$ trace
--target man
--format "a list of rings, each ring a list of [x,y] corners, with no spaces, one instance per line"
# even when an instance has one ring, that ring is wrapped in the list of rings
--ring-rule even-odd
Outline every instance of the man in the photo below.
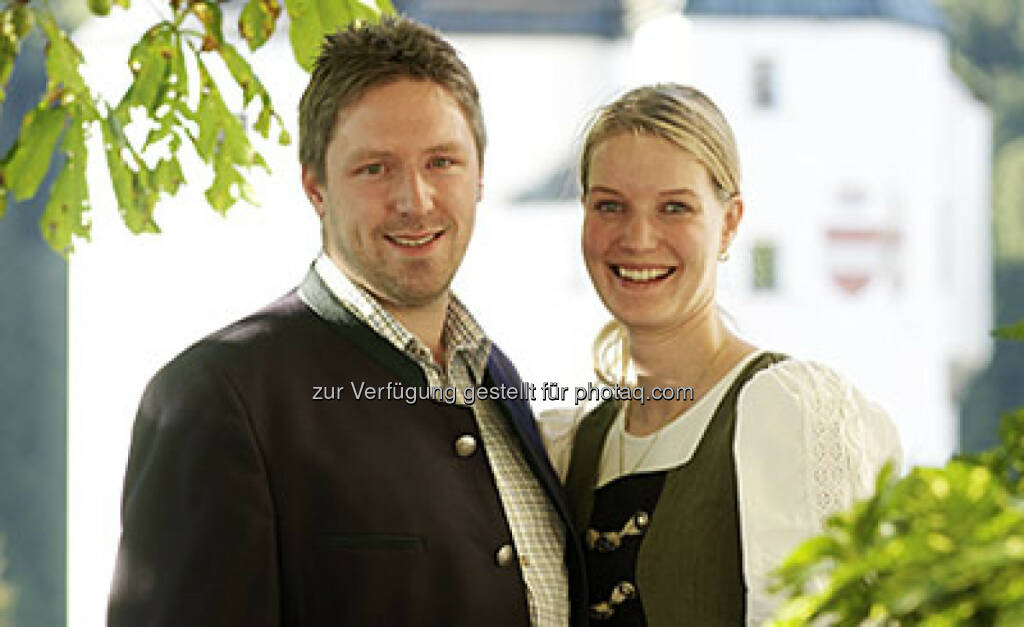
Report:
[[[122,536],[108,615],[110,625],[305,625],[567,625],[586,624],[581,557],[556,478],[543,451],[529,406],[521,400],[464,400],[464,387],[519,386],[519,376],[448,288],[470,238],[479,195],[485,138],[477,91],[469,73],[450,45],[429,29],[408,20],[388,18],[377,25],[360,25],[328,37],[300,105],[300,154],[303,188],[322,222],[324,250],[299,288],[261,311],[197,343],[162,369],[146,389],[136,421],[124,487]],[[432,399],[410,402],[409,391],[457,388],[459,405]]]

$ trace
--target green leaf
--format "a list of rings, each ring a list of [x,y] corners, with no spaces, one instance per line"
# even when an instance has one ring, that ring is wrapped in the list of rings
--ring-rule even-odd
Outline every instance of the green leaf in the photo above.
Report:
[[[228,110],[219,91],[203,64],[199,63],[201,79],[204,89],[196,114],[196,119],[200,126],[199,142],[202,148],[200,152],[201,156],[205,153],[207,161],[213,154],[227,153],[233,163],[248,166],[256,163],[252,149],[240,120]]]
[[[210,206],[223,215],[238,199],[240,195],[244,196],[249,199],[245,180],[234,166],[225,161],[218,161],[215,168],[215,178],[210,187],[204,192]]]
[[[283,122],[274,110],[272,106],[270,94],[256,76],[248,62],[229,44],[224,44],[219,51],[232,76],[243,91],[243,106],[248,105],[254,97],[259,97],[261,102],[261,109],[256,122],[253,127],[264,138],[268,137],[271,119],[275,119],[279,127],[283,129]]]
[[[325,35],[332,34],[354,22],[362,20],[369,21],[378,21],[381,12],[394,13],[394,8],[388,0],[378,0],[375,9],[359,0],[285,0],[288,14],[291,20],[289,34],[290,40],[297,63],[307,71],[311,70],[320,51]]]
[[[1001,611],[993,627],[1015,627],[1024,624],[1024,603],[1018,603]]]
[[[44,238],[54,250],[65,256],[73,251],[72,235],[89,239],[90,225],[84,218],[84,214],[89,208],[86,175],[87,149],[85,141],[84,116],[80,113],[76,117],[72,111],[73,120],[65,134],[62,146],[65,162],[51,190],[49,199],[40,221],[40,227]]]
[[[236,49],[229,44],[225,44],[218,51],[234,79],[241,88],[243,93],[243,105],[248,105],[257,94],[263,98],[265,106],[269,101],[269,96],[262,84],[253,72],[248,62],[240,56]]]
[[[227,111],[219,92],[206,71],[204,66],[200,63],[201,85],[201,93],[199,102],[193,118],[198,126],[198,136],[193,138],[193,144],[197,153],[203,161],[209,163],[214,155],[214,150],[218,141],[223,135],[221,123]],[[227,117],[231,117],[229,112]]]
[[[20,42],[0,33],[0,103],[4,102],[6,98],[6,94],[5,89],[8,82],[20,49]]]
[[[154,170],[155,181],[159,189],[171,195],[175,194],[180,186],[185,180],[178,160],[175,156],[169,159],[164,159],[159,162]]]
[[[247,168],[259,165],[269,172],[265,160],[252,148],[241,122],[227,108],[220,93],[201,59],[197,59],[202,89],[199,105],[194,117],[199,127],[198,136],[189,135],[200,157],[214,166],[214,181],[206,191],[207,200],[216,211],[224,214],[240,197],[252,203],[248,185],[238,168]]]
[[[1024,341],[1024,318],[1015,323],[998,328],[992,332],[993,336],[1000,339],[1006,339],[1018,341]]]
[[[250,51],[254,51],[264,45],[274,31],[277,19],[281,10],[278,0],[249,0],[241,13],[238,25],[239,31],[248,44]]]
[[[4,11],[4,20],[3,30],[7,33],[8,26],[15,39],[22,40],[26,37],[31,30],[35,22],[34,11],[25,4],[16,3]]]
[[[88,7],[92,13],[98,16],[105,16],[109,14],[112,4],[111,0],[87,0]]]
[[[347,0],[348,8],[351,17],[349,21],[354,22],[363,21],[370,22],[376,22],[379,18],[379,12],[372,7],[368,6],[359,0]]]
[[[33,26],[34,14],[26,5],[16,4],[0,12],[0,104],[4,101],[6,96],[5,89],[20,50],[21,41],[25,38]]]
[[[324,36],[347,26],[353,19],[348,2],[340,0],[285,0],[290,23],[289,36],[296,62],[307,72],[311,70],[321,48]]]
[[[201,22],[204,26],[205,34],[202,49],[204,51],[218,49],[224,42],[222,27],[222,14],[219,4],[213,0],[196,0],[191,3],[189,9]]]
[[[142,147],[143,152],[151,146],[159,142],[165,138],[171,136],[179,122],[176,112],[172,110],[164,116],[157,119],[159,125],[155,128],[150,130]]]
[[[83,58],[81,53],[69,38],[66,32],[58,26],[51,15],[47,13],[40,13],[37,20],[47,40],[46,53],[47,93],[51,100],[61,99],[66,105],[71,100],[79,100],[88,108],[95,108],[88,89],[78,70]]]
[[[395,9],[392,3],[388,0],[376,0],[376,5],[381,15],[392,15],[396,13]]]
[[[18,142],[5,169],[5,178],[17,201],[33,197],[48,170],[54,149],[66,122],[66,112],[61,108],[52,108],[43,104],[25,115],[20,131]]]
[[[0,184],[0,219],[5,218],[6,210],[8,191]],[[0,180],[2,180],[2,176],[0,176]]]
[[[263,106],[261,110],[256,122],[254,123],[253,128],[255,130],[266,139],[268,137],[271,118],[276,116],[273,111],[269,106]],[[279,126],[284,127],[280,123]]]
[[[149,172],[145,169],[145,165],[131,149],[119,128],[114,115],[109,115],[101,121],[105,152],[115,194],[122,219],[130,231],[137,234],[143,232],[160,232],[153,218],[153,212],[157,198],[158,192],[149,182]],[[124,160],[126,156],[132,160],[132,166]]]
[[[158,24],[145,33],[132,48],[129,63],[134,79],[117,108],[119,118],[124,122],[131,107],[142,106],[150,117],[154,116],[158,108],[164,103],[174,75],[174,83],[183,89],[187,87],[183,59],[178,66],[181,45],[167,24]]]

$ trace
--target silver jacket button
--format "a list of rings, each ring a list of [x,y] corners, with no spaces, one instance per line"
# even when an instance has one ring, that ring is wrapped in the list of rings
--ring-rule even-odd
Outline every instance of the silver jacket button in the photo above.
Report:
[[[513,562],[515,555],[515,550],[511,544],[505,544],[500,547],[496,553],[496,562],[499,567],[505,567],[509,565]]]
[[[457,455],[464,458],[471,456],[477,450],[477,442],[474,436],[467,434],[456,439],[454,447]]]

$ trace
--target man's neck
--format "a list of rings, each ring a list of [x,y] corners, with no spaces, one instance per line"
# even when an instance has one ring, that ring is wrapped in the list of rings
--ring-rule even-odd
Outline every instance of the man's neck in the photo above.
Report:
[[[442,337],[451,297],[447,289],[431,301],[414,306],[402,305],[382,297],[367,282],[362,280],[334,255],[328,253],[327,257],[335,268],[350,282],[361,289],[364,294],[375,302],[429,349],[437,364],[444,368],[445,358]]]
[[[433,302],[421,306],[413,307],[402,307],[386,301],[378,299],[381,306],[411,333],[427,346],[437,363],[443,367],[445,363],[444,349],[442,345],[442,336],[450,299],[450,293],[446,291]],[[375,294],[370,297],[376,298]]]

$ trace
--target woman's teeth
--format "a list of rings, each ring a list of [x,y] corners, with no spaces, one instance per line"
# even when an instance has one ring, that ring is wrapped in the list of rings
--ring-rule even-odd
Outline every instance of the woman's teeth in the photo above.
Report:
[[[630,281],[639,282],[644,282],[651,281],[663,278],[669,275],[675,269],[670,267],[657,268],[632,269],[619,266],[613,266],[614,271],[619,277]]]

